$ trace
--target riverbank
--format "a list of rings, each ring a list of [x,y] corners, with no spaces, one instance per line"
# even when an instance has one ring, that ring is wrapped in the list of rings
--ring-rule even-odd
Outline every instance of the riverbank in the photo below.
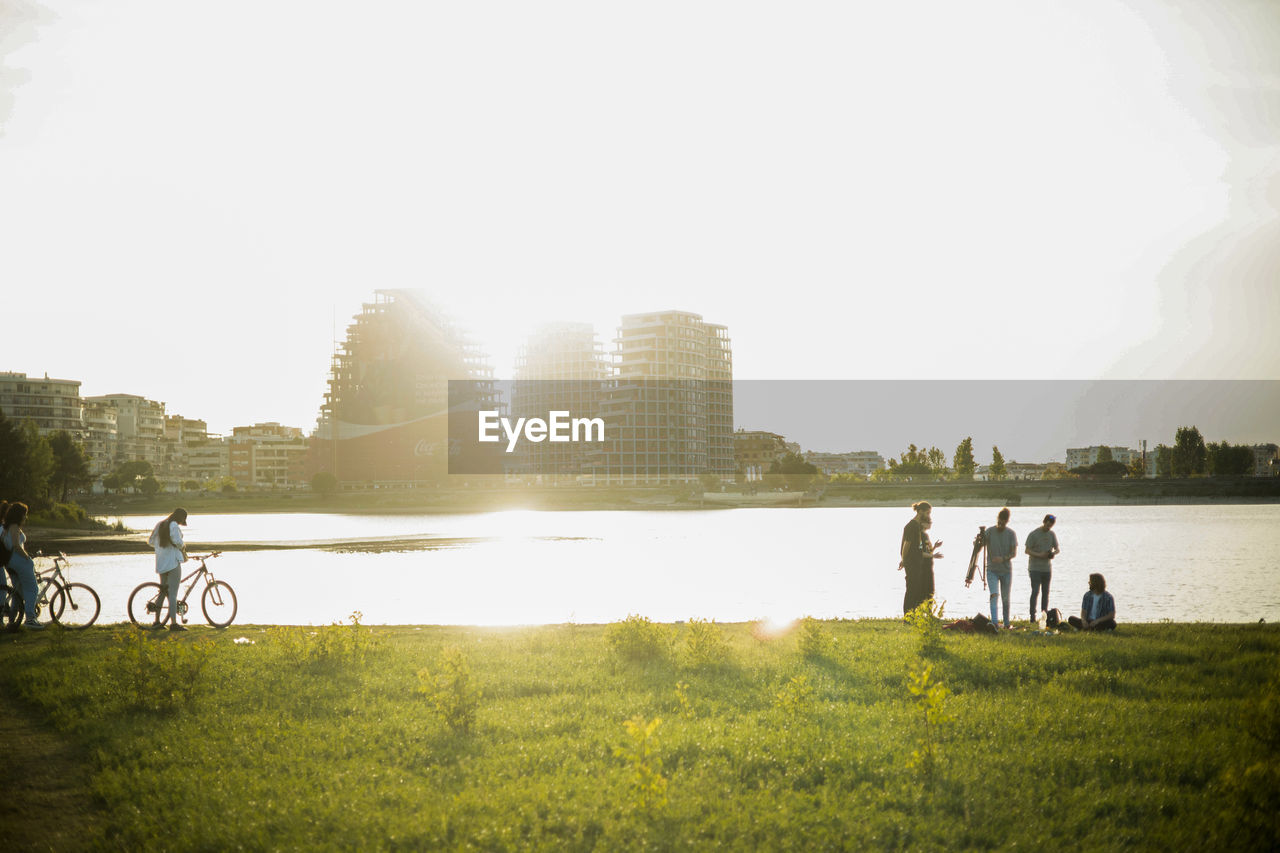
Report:
[[[1140,625],[1103,636],[1016,631],[994,637],[918,631],[896,620],[806,623],[775,635],[761,624],[573,625],[493,630],[439,626],[195,629],[180,636],[113,628],[8,635],[0,646],[0,683],[23,715],[45,721],[80,759],[84,788],[100,808],[80,815],[85,833],[63,848],[168,849],[621,849],[996,849],[1005,847],[1181,850],[1190,838],[1206,849],[1275,849],[1280,792],[1276,667],[1280,630],[1270,625]],[[44,822],[48,814],[35,810],[20,819]]]
[[[94,517],[155,513],[162,515],[179,504],[194,512],[234,512],[441,513],[510,510],[694,510],[743,507],[904,506],[924,498],[937,505],[978,506],[1151,505],[1208,503],[1280,503],[1280,478],[1097,481],[1069,480],[972,483],[830,484],[815,492],[761,492],[746,495],[730,490],[700,494],[692,488],[498,487],[373,490],[325,495],[308,492],[187,493],[144,496],[94,496],[80,499]]]

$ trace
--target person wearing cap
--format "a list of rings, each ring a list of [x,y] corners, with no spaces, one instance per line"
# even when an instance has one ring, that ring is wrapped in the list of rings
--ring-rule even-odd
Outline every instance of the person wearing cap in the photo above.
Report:
[[[181,564],[186,560],[186,551],[181,529],[187,523],[188,513],[184,508],[177,508],[154,526],[148,542],[156,551],[156,571],[160,577],[159,581],[162,592],[167,594],[169,605],[168,616],[165,621],[170,623],[169,629],[175,631],[184,631],[188,629],[180,623],[177,608],[177,594],[181,576]]]
[[[1051,561],[1060,551],[1058,540],[1052,529],[1057,519],[1051,514],[1046,514],[1040,527],[1028,534],[1025,543],[1025,552],[1028,557],[1028,567],[1031,589],[1030,607],[1029,611],[1031,620],[1036,621],[1038,613],[1047,613],[1049,609],[1048,599],[1052,565]],[[1040,607],[1037,611],[1037,598],[1038,594],[1040,599]]]

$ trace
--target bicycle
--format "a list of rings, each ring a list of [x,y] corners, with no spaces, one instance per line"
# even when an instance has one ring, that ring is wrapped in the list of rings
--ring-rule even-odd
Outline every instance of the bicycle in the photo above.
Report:
[[[238,606],[235,592],[227,582],[215,579],[205,562],[219,556],[223,552],[213,552],[206,555],[193,555],[188,558],[201,564],[199,568],[180,580],[179,585],[191,581],[177,602],[177,610],[183,624],[187,623],[187,600],[201,578],[206,582],[201,598],[201,608],[208,623],[215,628],[224,628],[230,625],[236,616]],[[130,621],[136,626],[158,628],[169,620],[167,592],[156,582],[146,582],[135,588],[130,595],[127,608]]]
[[[67,629],[82,630],[94,624],[100,613],[100,598],[93,588],[84,583],[68,581],[62,570],[64,566],[69,567],[70,561],[64,552],[53,558],[53,569],[37,573],[37,596],[35,610],[37,616],[46,609],[51,620]],[[7,605],[0,613],[0,627],[15,631],[21,625],[24,615],[24,600],[14,584],[0,591],[0,600],[6,601]],[[43,556],[42,552],[37,552],[36,557]]]

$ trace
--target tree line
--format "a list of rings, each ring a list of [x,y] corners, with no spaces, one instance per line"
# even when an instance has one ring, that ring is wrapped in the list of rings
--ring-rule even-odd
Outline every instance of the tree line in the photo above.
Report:
[[[59,431],[43,437],[34,423],[28,420],[17,424],[0,412],[0,495],[5,499],[23,501],[36,510],[47,508],[55,502],[66,502],[73,491],[86,487],[92,482],[87,456],[82,445],[68,431]]]

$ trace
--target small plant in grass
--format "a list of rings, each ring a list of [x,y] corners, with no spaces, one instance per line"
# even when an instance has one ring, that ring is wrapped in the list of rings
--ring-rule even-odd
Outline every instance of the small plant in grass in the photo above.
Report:
[[[908,678],[908,690],[914,698],[924,717],[924,730],[919,745],[908,760],[908,767],[917,770],[926,784],[932,785],[939,767],[940,755],[940,737],[946,726],[957,718],[948,707],[949,690],[934,678],[932,664],[925,664],[922,669],[910,671]]]
[[[836,650],[836,640],[822,622],[812,617],[806,616],[800,621],[798,645],[803,657],[810,660],[829,659],[834,659]]]
[[[380,642],[369,629],[359,624],[363,614],[356,610],[348,619],[350,624],[345,626],[339,623],[315,628],[292,626],[271,627],[267,629],[267,636],[270,646],[292,665],[317,664],[323,662],[362,664],[370,652],[380,647]]]
[[[944,606],[936,603],[933,598],[929,598],[907,614],[905,618],[919,640],[919,653],[924,657],[935,657],[943,651],[942,630]]]
[[[682,715],[687,719],[691,719],[695,716],[688,696],[688,683],[684,681],[678,681],[675,686],[674,691],[676,696],[676,700]]]
[[[419,686],[417,691],[426,697],[429,704],[442,718],[448,727],[457,732],[469,732],[474,724],[483,692],[475,686],[469,663],[459,646],[449,645],[442,650],[433,668],[424,668],[418,671]]]
[[[633,662],[646,663],[670,660],[674,638],[672,632],[665,626],[653,622],[646,617],[630,614],[625,620],[609,625],[606,633],[607,641],[615,653],[622,659]]]
[[[622,759],[631,771],[630,786],[633,806],[643,810],[653,810],[663,808],[668,802],[667,793],[668,781],[662,774],[662,761],[658,753],[658,742],[656,733],[661,724],[660,717],[647,722],[641,715],[623,722],[628,737],[624,744],[613,749],[614,755]]]
[[[786,717],[795,717],[807,712],[811,708],[815,692],[806,675],[801,674],[792,677],[775,695],[775,705]]]
[[[726,664],[730,650],[720,627],[715,621],[693,618],[689,623],[684,649],[685,662],[692,669],[712,668]]]

